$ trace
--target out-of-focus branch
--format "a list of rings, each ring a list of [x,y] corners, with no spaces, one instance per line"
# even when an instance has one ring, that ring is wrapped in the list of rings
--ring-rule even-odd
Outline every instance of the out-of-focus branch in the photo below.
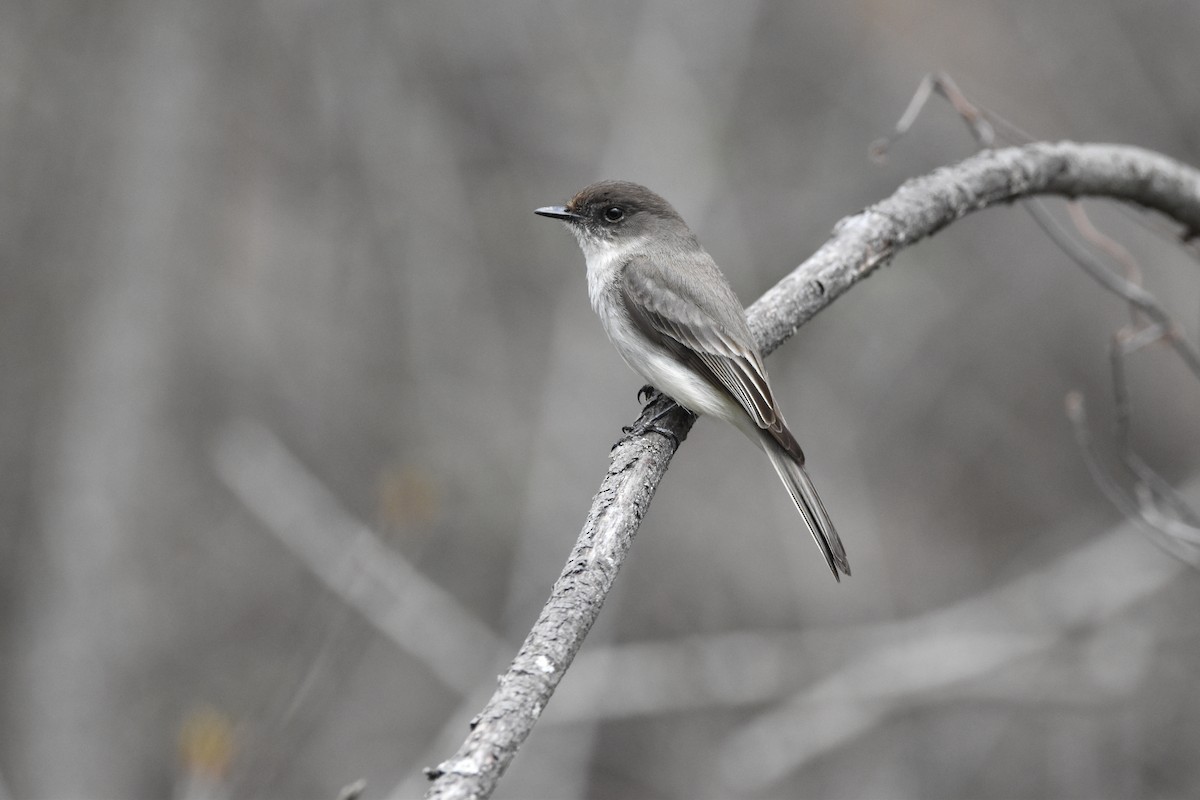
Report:
[[[248,420],[237,420],[221,430],[211,452],[218,475],[275,536],[297,556],[334,592],[408,653],[425,663],[440,680],[464,693],[470,693],[500,651],[502,641],[475,616],[393,550],[384,545],[372,531],[345,511],[329,489],[319,482],[268,429]]]
[[[1142,285],[1143,270],[1128,250],[1094,226],[1078,199],[1066,203],[1074,233],[1058,222],[1041,199],[1030,198],[1021,203],[1050,239],[1099,285],[1128,303],[1132,321],[1115,332],[1110,349],[1110,363],[1115,410],[1115,437],[1124,466],[1136,479],[1132,492],[1125,492],[1119,480],[1106,469],[1094,447],[1086,423],[1082,393],[1073,390],[1066,399],[1067,411],[1088,468],[1100,488],[1122,512],[1140,524],[1156,543],[1194,565],[1198,559],[1188,548],[1200,544],[1200,515],[1183,500],[1177,491],[1138,455],[1131,443],[1132,402],[1123,360],[1149,345],[1163,341],[1200,381],[1200,350],[1188,340],[1182,327],[1173,320],[1161,302]],[[1027,144],[1033,138],[997,114],[970,101],[947,74],[934,72],[924,77],[891,136],[878,139],[870,148],[871,157],[882,162],[890,146],[907,134],[934,92],[946,98],[981,147],[992,147],[999,141],[1011,144]],[[1161,236],[1164,227],[1139,216],[1138,223]],[[1189,249],[1196,254],[1197,228],[1188,225],[1183,235],[1192,237]],[[1084,241],[1121,268],[1120,273],[1091,252]]]
[[[996,692],[1006,701],[1021,700],[1044,704],[1048,693],[1058,703],[1067,695],[1080,702],[1109,700],[1132,691],[1146,679],[1146,654],[1155,647],[1154,634],[1122,616],[1127,609],[1166,586],[1186,568],[1179,561],[1163,557],[1129,534],[1134,519],[1011,581],[961,601],[914,618],[879,626],[871,641],[837,670],[794,695],[790,701],[776,703],[732,734],[716,754],[719,776],[727,789],[750,794],[768,794],[773,783],[915,705],[974,695],[977,690]],[[1086,669],[1070,669],[1069,692],[1049,653],[1108,638],[1119,648],[1085,646],[1083,658],[1091,662]],[[1007,682],[997,673],[1036,656],[1036,679]],[[1192,480],[1187,488],[1192,495],[1200,491],[1200,481]]]
[[[1074,429],[1076,440],[1091,475],[1102,491],[1126,517],[1140,523],[1149,534],[1151,540],[1179,559],[1195,566],[1200,566],[1200,558],[1195,549],[1200,543],[1200,527],[1196,523],[1195,514],[1177,492],[1132,454],[1133,461],[1129,466],[1138,473],[1141,480],[1132,496],[1124,490],[1114,476],[1106,469],[1095,448],[1090,430],[1087,424],[1086,409],[1082,394],[1076,391],[1069,393],[1066,399],[1066,411]],[[1169,514],[1162,509],[1160,500],[1171,510]]]
[[[1027,209],[1045,233],[1089,275],[1107,290],[1127,301],[1131,308],[1151,319],[1156,327],[1155,340],[1161,339],[1170,345],[1193,374],[1200,379],[1200,352],[1187,340],[1178,324],[1173,321],[1154,295],[1132,280],[1116,273],[1077,244],[1065,230],[1049,213],[1042,204],[1032,200],[1025,205]]]
[[[826,244],[748,309],[751,327],[763,352],[773,351],[806,321],[907,246],[933,234],[972,211],[1039,194],[1110,196],[1162,212],[1182,225],[1187,235],[1200,230],[1200,172],[1156,153],[1130,146],[1060,142],[981,152],[963,162],[908,181],[889,198],[841,221]],[[473,730],[456,754],[429,772],[434,781],[427,798],[488,797],[540,715],[595,620],[676,445],[656,432],[622,440],[612,451],[610,465],[565,568],[539,618],[492,698],[472,724]],[[682,440],[691,426],[691,418],[681,412],[659,421]],[[656,410],[653,402],[643,413],[643,419]]]

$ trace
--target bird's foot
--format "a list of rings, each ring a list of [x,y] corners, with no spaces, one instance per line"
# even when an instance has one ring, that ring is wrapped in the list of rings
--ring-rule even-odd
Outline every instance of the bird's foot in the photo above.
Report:
[[[646,384],[640,388],[637,394],[638,401],[642,403],[646,403],[654,399],[655,395],[659,392],[652,385]]]
[[[640,423],[630,426],[622,426],[622,432],[627,435],[612,446],[614,448],[621,443],[631,438],[638,436],[642,436],[648,433],[655,433],[659,434],[670,441],[677,450],[680,441],[677,435],[669,429],[663,426],[657,424],[652,420],[645,423]],[[656,419],[662,415],[656,415]]]
[[[614,444],[613,448],[627,439],[636,436],[641,436],[651,432],[660,434],[671,442],[677,450],[681,441],[675,432],[664,426],[658,424],[660,420],[680,407],[678,403],[668,399],[664,407],[644,422],[640,421],[631,426],[625,426],[621,429],[626,436],[616,444]],[[645,386],[639,394],[640,400],[643,392],[648,392],[652,393],[658,391],[649,386]]]

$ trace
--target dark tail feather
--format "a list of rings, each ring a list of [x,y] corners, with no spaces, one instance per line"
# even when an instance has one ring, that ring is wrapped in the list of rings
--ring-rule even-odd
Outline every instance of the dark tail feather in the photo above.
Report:
[[[788,491],[817,544],[821,549],[835,578],[840,582],[841,572],[848,577],[851,573],[844,548],[830,518],[805,470],[772,439],[763,436],[763,444],[772,464]]]

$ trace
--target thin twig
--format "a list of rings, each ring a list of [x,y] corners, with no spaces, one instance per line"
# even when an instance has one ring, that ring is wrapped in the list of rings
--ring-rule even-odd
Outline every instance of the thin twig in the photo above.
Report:
[[[1117,241],[1101,231],[1095,226],[1081,203],[1077,201],[1069,201],[1066,205],[1074,227],[1086,241],[1103,252],[1113,261],[1121,265],[1126,281],[1138,286],[1143,286],[1143,271],[1131,252]],[[1134,306],[1131,310],[1132,321],[1135,325],[1141,322],[1136,308]]]
[[[971,102],[947,73],[936,72],[925,75],[919,84],[906,110],[896,125],[893,134],[875,140],[868,148],[868,156],[878,163],[885,163],[889,148],[907,134],[934,92],[945,98],[967,126],[970,133],[982,149],[1003,145],[1022,145],[1034,142],[1037,138],[995,112]],[[1164,223],[1162,219],[1135,213],[1135,209],[1121,208],[1117,211],[1159,238],[1179,246],[1193,258],[1200,259],[1200,231],[1186,226],[1182,234]]]
[[[1068,392],[1065,401],[1066,414],[1072,425],[1076,441],[1091,476],[1104,495],[1129,519],[1140,519],[1141,515],[1138,503],[1123,490],[1120,484],[1103,465],[1095,448],[1092,434],[1087,422],[1086,406],[1082,393],[1077,391]]]
[[[1034,140],[1002,120],[993,120],[990,112],[971,103],[946,73],[929,73],[924,76],[905,111],[896,124],[893,134],[875,140],[869,147],[869,156],[878,163],[883,163],[891,146],[907,134],[934,92],[944,97],[966,123],[972,135],[981,146],[990,147],[995,144],[996,136],[994,121],[1000,121],[1006,129],[1015,133],[1009,143],[1027,143]]]
[[[1067,394],[1065,403],[1067,416],[1073,427],[1077,443],[1089,472],[1106,497],[1129,519],[1139,524],[1152,542],[1180,560],[1194,566],[1200,566],[1200,555],[1193,546],[1200,541],[1200,530],[1179,519],[1166,516],[1154,501],[1152,493],[1145,484],[1138,484],[1132,496],[1123,489],[1118,481],[1104,465],[1094,445],[1094,441],[1087,423],[1086,407],[1081,392],[1073,391]],[[1177,500],[1179,496],[1172,491],[1171,496]]]
[[[1090,276],[1105,289],[1127,301],[1130,305],[1146,315],[1160,330],[1160,338],[1172,347],[1187,367],[1200,380],[1200,352],[1189,342],[1180,329],[1155,296],[1137,284],[1115,273],[1076,243],[1072,236],[1050,215],[1043,204],[1035,200],[1026,202],[1024,206],[1046,234]]]
[[[1150,344],[1164,340],[1200,381],[1200,351],[1188,341],[1182,327],[1175,323],[1158,299],[1142,286],[1143,270],[1128,250],[1095,227],[1077,199],[1067,202],[1068,212],[1077,234],[1122,267],[1122,277],[1097,258],[1052,216],[1041,199],[1026,199],[1020,203],[1055,244],[1104,288],[1128,302],[1132,323],[1115,332],[1110,349],[1110,365],[1115,406],[1115,435],[1124,465],[1139,479],[1133,490],[1139,501],[1130,500],[1101,466],[1090,446],[1090,435],[1079,437],[1082,416],[1071,417],[1082,445],[1086,437],[1088,446],[1083,449],[1088,466],[1103,491],[1138,522],[1167,538],[1191,545],[1191,533],[1199,516],[1133,449],[1129,433],[1132,419],[1131,395],[1125,378],[1124,359]],[[870,156],[881,162],[889,146],[908,132],[934,90],[945,97],[966,124],[981,148],[994,145],[998,127],[1009,141],[1028,141],[1030,136],[999,116],[970,102],[948,75],[938,73],[925,76],[897,125],[893,136],[873,143]],[[1067,407],[1082,415],[1082,399],[1070,395]],[[1155,498],[1163,499],[1177,517],[1173,519],[1161,513]],[[1162,225],[1150,225],[1143,216],[1134,220],[1158,235],[1163,233]],[[1184,237],[1195,237],[1197,228],[1186,224]],[[1195,248],[1184,242],[1185,248],[1195,256]]]
[[[933,234],[972,211],[1038,194],[1101,195],[1132,202],[1164,213],[1193,230],[1200,230],[1200,172],[1153,152],[1126,146],[1059,142],[982,152],[959,164],[904,183],[891,197],[841,221],[825,245],[748,309],[750,324],[764,353],[774,350],[805,322],[907,246]],[[430,772],[434,779],[427,798],[482,798],[490,795],[544,708],[594,622],[651,499],[676,448],[667,438],[652,433],[623,440],[610,455],[610,466],[568,562],[540,616],[493,697],[475,721],[474,728],[456,754]],[[691,418],[681,413],[660,421],[681,441],[691,427]]]
[[[1189,542],[1186,527],[1200,527],[1200,517],[1170,484],[1148,465],[1133,448],[1131,436],[1132,414],[1132,401],[1124,367],[1125,359],[1143,348],[1164,338],[1160,326],[1147,326],[1137,331],[1124,327],[1115,334],[1110,349],[1110,366],[1114,399],[1114,413],[1116,424],[1114,435],[1123,463],[1137,479],[1135,490],[1143,518],[1148,524],[1155,525],[1155,520],[1169,519],[1158,510],[1155,498],[1164,501],[1185,528],[1173,524],[1162,528],[1163,534]]]
[[[372,531],[344,510],[330,491],[305,469],[269,429],[248,420],[238,420],[224,428],[215,441],[212,454],[216,471],[229,489],[264,522],[264,526],[294,553],[333,591],[407,652],[426,664],[434,676],[463,693],[471,692],[503,646],[493,631],[449,594],[392,549],[384,545]]]
[[[1125,457],[1126,464],[1137,475],[1139,480],[1153,496],[1166,503],[1170,508],[1175,517],[1182,522],[1196,529],[1200,529],[1200,515],[1188,503],[1177,490],[1164,479],[1145,464],[1136,453],[1128,453]]]

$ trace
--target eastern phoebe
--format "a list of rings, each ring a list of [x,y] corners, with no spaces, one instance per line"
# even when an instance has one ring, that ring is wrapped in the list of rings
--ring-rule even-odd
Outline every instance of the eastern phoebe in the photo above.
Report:
[[[655,387],[694,414],[710,414],[734,424],[765,451],[837,579],[851,573],[841,541],[804,467],[805,458],[775,402],[763,363],[738,298],[715,263],[677,212],[662,198],[642,186],[624,181],[605,181],[585,187],[564,206],[539,207],[534,213],[564,221],[585,254],[590,301],[614,346],[629,366]]]

